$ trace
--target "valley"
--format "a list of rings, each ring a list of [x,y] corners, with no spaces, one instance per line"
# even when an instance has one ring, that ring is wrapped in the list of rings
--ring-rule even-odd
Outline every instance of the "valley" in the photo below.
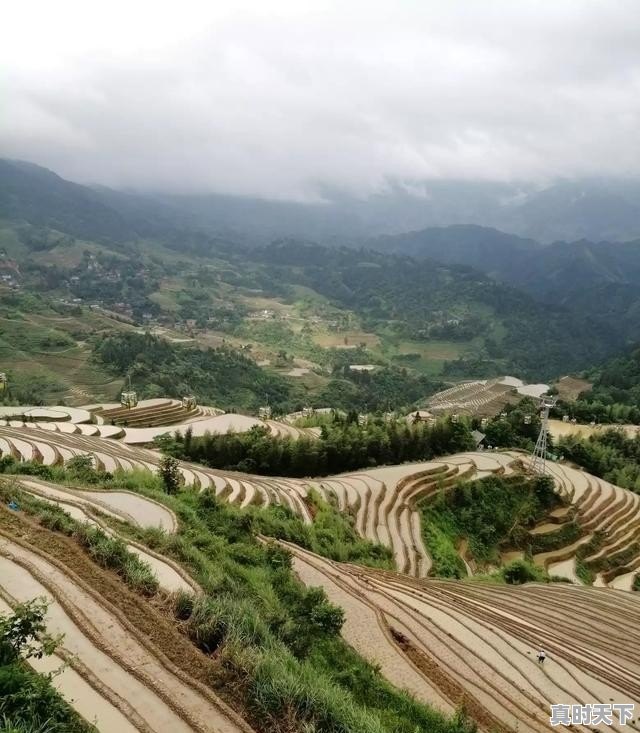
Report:
[[[36,596],[47,600],[41,623],[61,638],[50,656],[26,659],[34,671],[60,670],[51,680],[59,716],[102,731],[327,731],[468,733],[546,729],[550,703],[634,699],[640,683],[633,660],[636,593],[640,585],[640,531],[637,386],[640,375],[632,322],[618,308],[634,308],[632,291],[609,312],[582,311],[552,292],[534,292],[518,275],[533,252],[545,261],[547,245],[471,228],[422,233],[328,246],[289,238],[260,243],[201,229],[165,210],[163,227],[121,208],[125,199],[75,186],[39,169],[5,169],[5,187],[29,184],[20,206],[38,190],[38,211],[57,214],[23,219],[8,211],[0,229],[0,566],[0,617],[30,613]],[[544,475],[532,470],[531,453],[541,428],[539,397],[554,394]],[[534,657],[540,646],[548,651],[544,671]]]
[[[548,733],[640,733],[640,5],[636,2],[332,2],[26,2],[3,7],[0,40],[0,733]]]

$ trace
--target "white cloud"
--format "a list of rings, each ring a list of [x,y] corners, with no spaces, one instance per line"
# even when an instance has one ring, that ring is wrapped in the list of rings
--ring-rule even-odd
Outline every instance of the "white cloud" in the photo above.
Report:
[[[211,190],[285,197],[313,197],[320,182],[362,193],[380,188],[388,177],[410,181],[433,177],[542,180],[558,176],[640,174],[640,6],[636,0],[556,0],[552,3],[523,0],[451,0],[367,2],[173,2],[37,2],[26,0],[6,11],[0,31],[0,95],[4,110],[0,117],[0,154],[33,160],[76,180],[175,190]]]

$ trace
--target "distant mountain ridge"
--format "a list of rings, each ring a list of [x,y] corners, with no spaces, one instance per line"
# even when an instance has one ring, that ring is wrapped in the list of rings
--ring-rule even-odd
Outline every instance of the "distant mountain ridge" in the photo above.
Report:
[[[510,261],[525,262],[531,255],[539,255],[544,247],[532,239],[526,239],[491,228],[474,225],[453,225],[448,227],[435,227],[393,236],[384,236],[369,240],[368,245],[375,249],[386,252],[404,254],[418,258],[428,258],[449,264],[458,264],[471,266],[505,280],[505,262]]]
[[[544,246],[531,239],[524,239],[492,229],[474,226],[454,226],[443,228],[435,228],[389,237],[381,237],[369,241],[370,246],[390,253],[405,254],[421,259],[433,259],[449,264],[473,266],[500,281],[523,290],[540,301],[565,307],[581,314],[608,320],[612,329],[620,329],[632,341],[640,340],[640,240],[619,243],[587,241],[559,242]]]
[[[103,236],[131,237],[169,230],[194,230],[256,244],[264,244],[281,237],[306,237],[328,244],[357,243],[375,237],[431,228],[470,224],[498,229],[518,237],[548,243],[558,240],[625,241],[640,238],[640,180],[593,179],[555,182],[545,187],[524,183],[432,180],[408,184],[390,181],[383,191],[363,198],[330,189],[321,190],[316,204],[216,194],[187,195],[117,191],[104,187],[83,186],[67,181],[46,169],[30,163],[0,159],[0,216],[27,219],[37,217],[44,223],[66,221],[67,231],[72,225],[78,237],[83,235],[88,217],[100,223]],[[23,197],[39,203],[26,212]]]
[[[400,221],[415,222],[418,215],[430,216],[441,206],[441,215],[453,217],[455,192],[462,189],[466,196],[458,201],[458,211],[490,212],[497,198],[512,212],[537,209],[541,227],[547,217],[558,216],[564,207],[591,216],[598,212],[585,203],[597,197],[601,204],[611,195],[619,204],[610,209],[631,230],[635,207],[628,197],[635,184],[627,181],[605,189],[595,184],[582,196],[579,185],[564,183],[542,191],[520,190],[513,203],[504,203],[510,188],[504,184],[461,184],[438,182],[429,185],[422,198],[398,189],[389,196],[357,201],[338,197],[323,206],[221,196],[188,196],[146,195],[74,184],[39,166],[19,161],[0,160],[0,219],[46,228],[126,251],[130,244],[145,239],[157,241],[176,251],[208,258],[215,252],[238,252],[248,245],[257,246],[281,239],[348,245],[457,266],[470,267],[531,295],[536,300],[561,307],[583,319],[609,328],[616,341],[640,340],[640,239],[615,244],[585,239],[544,245],[532,238],[511,234],[489,227],[466,223],[420,229],[394,235],[361,236],[364,229],[381,227],[386,215],[389,229]],[[422,214],[414,206],[421,200]],[[640,212],[635,223],[640,227]]]

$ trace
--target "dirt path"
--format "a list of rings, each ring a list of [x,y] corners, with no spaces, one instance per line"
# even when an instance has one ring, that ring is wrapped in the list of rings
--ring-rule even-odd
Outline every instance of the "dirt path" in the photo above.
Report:
[[[59,568],[18,544],[3,537],[0,546],[0,582],[5,593],[20,602],[42,595],[54,600],[49,609],[47,627],[53,633],[65,633],[64,648],[91,672],[92,679],[87,681],[110,698],[112,702],[138,730],[161,733],[204,733],[210,731],[218,733],[237,733],[247,730],[228,718],[209,696],[200,692],[195,682],[191,685],[168,669],[151,651],[148,645],[142,643],[104,606],[82,587],[77,578],[62,572]],[[83,699],[83,706],[90,702]]]

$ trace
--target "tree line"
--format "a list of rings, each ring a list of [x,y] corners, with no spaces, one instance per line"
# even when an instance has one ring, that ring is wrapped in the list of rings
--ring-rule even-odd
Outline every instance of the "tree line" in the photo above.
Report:
[[[364,425],[359,424],[355,412],[344,416],[336,415],[329,424],[322,425],[319,437],[306,436],[296,439],[272,436],[267,426],[257,426],[244,433],[206,434],[200,437],[193,436],[190,429],[172,436],[166,435],[157,439],[156,443],[165,453],[174,457],[199,463],[215,468],[267,475],[304,477],[328,475],[382,465],[432,459],[437,456],[472,449],[474,442],[468,426],[448,419],[438,421],[432,425],[421,423],[411,424],[370,418]]]

